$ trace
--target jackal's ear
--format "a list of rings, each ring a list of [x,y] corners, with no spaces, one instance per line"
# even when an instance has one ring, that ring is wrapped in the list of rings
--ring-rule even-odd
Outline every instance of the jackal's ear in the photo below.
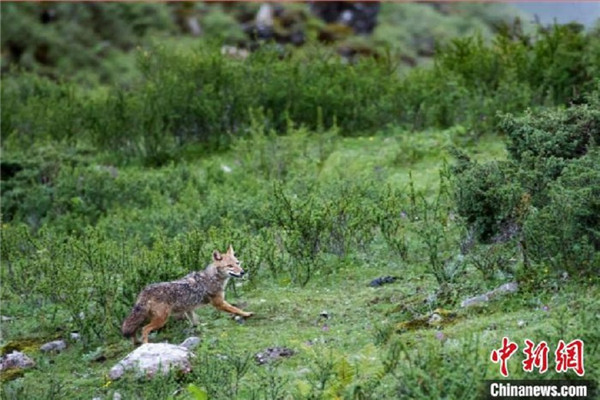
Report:
[[[218,250],[215,250],[213,253],[213,259],[216,261],[220,261],[222,260],[222,256]]]
[[[234,255],[234,251],[232,246],[231,243],[228,247],[227,252],[227,254],[232,255]]]

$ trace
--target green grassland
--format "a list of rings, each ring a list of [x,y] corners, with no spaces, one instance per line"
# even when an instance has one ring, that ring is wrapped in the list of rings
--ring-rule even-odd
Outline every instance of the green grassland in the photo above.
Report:
[[[460,300],[486,292],[511,277],[486,280],[473,266],[465,265],[451,284],[451,295],[442,295],[419,239],[408,241],[409,253],[404,259],[392,251],[377,231],[368,245],[350,249],[341,257],[325,248],[307,285],[294,284],[295,268],[306,268],[283,259],[275,266],[259,256],[270,249],[255,249],[262,235],[238,231],[249,222],[238,217],[235,211],[246,203],[262,212],[273,206],[271,179],[262,178],[263,170],[248,166],[246,151],[258,145],[250,141],[233,150],[192,162],[149,170],[133,166],[120,168],[115,179],[105,172],[102,179],[134,181],[141,179],[172,182],[187,173],[190,180],[215,180],[208,194],[189,186],[163,191],[158,186],[148,206],[131,209],[125,204],[112,206],[98,221],[95,229],[66,239],[74,247],[49,248],[64,239],[47,237],[35,243],[35,252],[25,260],[13,259],[14,249],[4,250],[4,272],[11,265],[24,276],[3,277],[3,314],[15,319],[2,324],[3,346],[23,345],[39,365],[19,379],[3,383],[4,398],[71,398],[110,397],[115,390],[127,398],[187,398],[185,392],[174,395],[191,383],[206,389],[212,398],[391,398],[478,397],[484,380],[499,377],[498,366],[489,361],[489,352],[500,345],[503,335],[520,344],[525,338],[554,344],[558,339],[585,338],[587,378],[598,379],[598,286],[563,281],[497,299],[477,307],[460,309]],[[112,383],[107,376],[108,369],[132,349],[130,341],[119,337],[118,327],[138,290],[152,281],[174,279],[209,262],[211,248],[222,248],[231,240],[250,277],[230,284],[227,299],[257,314],[242,324],[207,306],[197,311],[202,323],[194,328],[186,321],[171,320],[164,329],[151,336],[151,341],[177,343],[194,334],[203,338],[192,376],[174,376],[151,380],[128,378]],[[413,140],[408,133],[358,138],[329,138],[330,153],[320,167],[305,175],[311,159],[306,156],[322,146],[321,139],[294,134],[284,137],[287,145],[278,146],[280,152],[299,151],[297,158],[286,158],[291,176],[302,173],[302,185],[343,181],[370,182],[408,192],[412,181],[416,190],[433,199],[439,190],[439,171],[449,157],[443,146],[451,143],[447,132],[424,132]],[[482,160],[506,158],[501,138],[486,137],[465,149]],[[58,337],[67,337],[74,330],[90,337],[73,343],[62,354],[43,354],[28,342],[40,343]],[[254,354],[274,345],[294,349],[295,355],[269,365],[255,365]],[[194,228],[208,207],[222,211],[210,233]],[[438,325],[414,324],[405,329],[403,323],[428,317],[440,308],[451,315]],[[44,253],[75,264],[56,262],[53,266],[64,270],[44,286],[48,267]],[[388,275],[400,277],[395,283],[377,288],[367,286],[372,279]],[[9,223],[3,224],[3,243],[10,241],[18,228]],[[522,356],[512,360],[511,375],[526,378],[519,365]],[[77,320],[79,312],[103,314],[99,321]],[[62,306],[60,297],[70,295],[88,299]],[[151,250],[141,250],[137,236],[147,235]],[[95,267],[82,261],[87,248],[101,253],[88,256]],[[268,159],[279,160],[284,156],[271,148]],[[220,170],[222,165],[232,166],[230,174]],[[194,262],[183,262],[185,252]],[[137,282],[126,288],[124,280]],[[180,233],[170,238],[170,229]],[[356,195],[354,202],[367,201]],[[399,154],[410,158],[399,162]],[[94,338],[96,328],[104,332]],[[106,305],[110,309],[93,311]]]
[[[480,399],[486,379],[500,379],[499,367],[489,357],[507,336],[521,347],[508,363],[511,378],[533,379],[540,375],[522,370],[524,339],[548,342],[551,353],[545,379],[578,378],[574,372],[554,372],[553,352],[559,340],[583,339],[585,346],[585,379],[599,381],[600,171],[600,59],[599,30],[583,31],[576,26],[556,26],[529,35],[508,30],[491,40],[476,36],[457,39],[439,49],[431,66],[399,72],[392,58],[366,59],[347,65],[328,49],[316,47],[285,55],[267,43],[245,60],[229,59],[212,44],[148,45],[135,50],[137,72],[127,84],[82,84],[15,71],[2,77],[2,240],[0,345],[3,355],[17,348],[35,359],[35,368],[2,372],[2,399],[108,399],[118,392],[126,399],[397,399]],[[191,372],[149,378],[130,375],[113,382],[107,375],[111,367],[132,350],[132,343],[120,335],[120,327],[140,290],[150,283],[173,280],[206,266],[214,249],[224,250],[232,243],[247,275],[228,284],[227,300],[256,315],[242,322],[210,307],[198,308],[199,326],[173,318],[149,341],[179,343],[189,336],[201,337]],[[463,300],[488,292],[507,282],[517,282],[519,289],[471,307],[460,307]],[[295,354],[260,366],[254,356],[269,347],[289,347]],[[68,340],[68,349],[56,354],[41,353],[38,346],[57,337]],[[373,278],[397,276],[393,283],[371,288]]]

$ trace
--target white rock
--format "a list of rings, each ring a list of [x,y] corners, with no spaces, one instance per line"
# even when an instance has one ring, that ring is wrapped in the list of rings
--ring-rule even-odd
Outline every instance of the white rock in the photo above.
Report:
[[[113,380],[119,379],[127,371],[132,370],[138,373],[147,376],[153,376],[160,372],[165,375],[173,368],[177,368],[187,373],[192,368],[189,359],[194,356],[188,348],[166,343],[146,343],[137,348],[118,363],[109,371],[109,377]]]
[[[30,368],[35,366],[35,362],[29,357],[23,353],[18,351],[14,351],[11,353],[0,357],[0,371],[7,369],[14,368]]]
[[[63,340],[57,340],[49,342],[48,342],[44,344],[39,349],[43,352],[49,352],[54,351],[59,352],[63,350],[67,347],[66,342]]]
[[[263,29],[272,27],[274,23],[273,18],[273,8],[271,4],[266,3],[262,4],[257,13],[255,21],[256,21],[256,25],[259,29]]]

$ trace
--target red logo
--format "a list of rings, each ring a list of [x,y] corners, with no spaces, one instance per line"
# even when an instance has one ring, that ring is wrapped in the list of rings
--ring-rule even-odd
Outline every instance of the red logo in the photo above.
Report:
[[[512,342],[506,337],[504,337],[502,343],[502,348],[493,350],[491,354],[491,358],[492,362],[496,363],[500,362],[501,364],[500,371],[503,376],[506,377],[508,376],[507,362],[510,357],[517,351],[518,347],[516,343]]]
[[[526,347],[523,352],[526,354],[526,358],[523,362],[523,370],[527,372],[533,372],[534,367],[539,369],[538,373],[543,373],[547,371],[548,367],[548,351],[549,351],[547,343],[544,341],[540,342],[534,349],[534,342],[527,339],[525,341]]]
[[[584,347],[583,340],[576,339],[567,344],[563,340],[559,340],[558,346],[555,353],[556,365],[556,372],[565,372],[571,369],[580,376],[584,375],[583,353]]]
[[[584,342],[578,338],[566,344],[563,340],[559,340],[555,353],[556,372],[561,373],[566,372],[571,369],[579,376],[584,376]],[[536,346],[534,342],[528,339],[524,340],[526,346],[523,351],[525,358],[522,364],[524,372],[532,372],[537,367],[539,374],[544,373],[548,370],[548,358],[549,348],[546,342],[542,341]],[[508,337],[503,337],[501,348],[492,350],[491,355],[491,361],[495,363],[500,363],[500,372],[504,377],[508,377],[508,368],[507,364],[509,359],[518,349],[518,345],[510,341]]]

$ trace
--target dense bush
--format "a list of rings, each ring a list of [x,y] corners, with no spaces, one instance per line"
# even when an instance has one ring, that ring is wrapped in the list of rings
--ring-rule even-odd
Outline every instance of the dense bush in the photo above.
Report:
[[[522,117],[505,116],[501,126],[509,138],[508,148],[510,160],[502,162],[495,161],[480,165],[473,163],[463,164],[457,168],[457,188],[456,195],[458,210],[472,228],[480,241],[500,243],[515,237],[520,239],[527,260],[552,264],[557,271],[565,270],[580,274],[594,274],[598,273],[599,230],[597,192],[599,175],[598,148],[600,141],[600,114],[595,107],[581,105],[562,110],[530,113]]]
[[[67,3],[43,4],[33,3],[27,4],[3,3],[1,7],[2,13],[2,38],[3,58],[2,63],[3,73],[8,70],[8,64],[58,79],[67,78],[94,84],[96,80],[125,82],[125,78],[131,78],[134,69],[132,63],[123,57],[124,52],[140,44],[143,38],[153,31],[169,32],[174,30],[174,24],[168,8],[159,4],[81,4]]]
[[[528,246],[527,250],[533,259],[543,261],[551,265],[557,270],[565,270],[576,276],[588,274],[596,277],[600,271],[600,154],[597,149],[593,153],[569,163],[564,169],[559,178],[548,185],[548,204],[531,212],[524,221],[524,239]]]
[[[357,135],[384,129],[390,124],[399,124],[415,129],[461,124],[476,134],[495,128],[499,112],[519,112],[529,106],[564,104],[572,100],[582,102],[593,84],[592,73],[599,59],[589,54],[599,49],[594,44],[597,38],[568,26],[557,26],[529,38],[513,38],[507,33],[498,37],[491,45],[479,38],[457,39],[438,50],[433,69],[417,69],[403,77],[398,75],[390,58],[366,59],[349,66],[327,50],[315,49],[294,55],[283,55],[268,44],[242,62],[220,54],[216,46],[204,43],[193,48],[157,46],[139,50],[138,62],[143,78],[129,88],[113,87],[105,91],[82,92],[75,86],[54,83],[26,75],[10,77],[2,87],[2,129],[9,144],[27,148],[33,140],[44,139],[88,142],[99,148],[118,152],[121,162],[140,158],[147,164],[160,165],[177,156],[185,144],[198,143],[209,149],[217,149],[230,144],[232,138],[247,135],[258,112],[268,131],[284,133],[290,121],[316,131],[337,126],[341,135]],[[566,64],[561,62],[565,52],[572,60]],[[579,66],[575,75],[569,68],[574,62]]]

